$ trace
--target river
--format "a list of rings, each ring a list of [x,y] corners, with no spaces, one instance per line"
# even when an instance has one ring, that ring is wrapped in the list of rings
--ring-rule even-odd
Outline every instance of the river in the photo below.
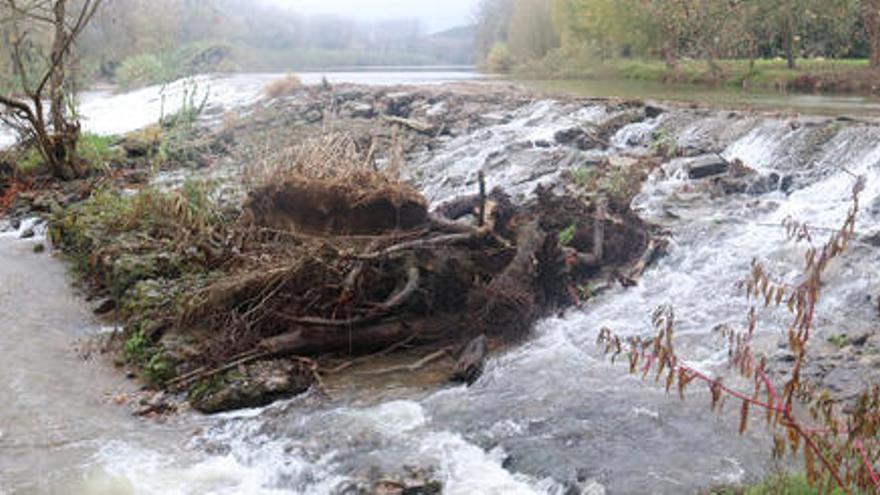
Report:
[[[606,325],[626,335],[645,332],[654,307],[671,302],[677,309],[682,352],[708,370],[725,359],[724,341],[711,330],[720,323],[742,323],[747,306],[735,287],[754,257],[771,260],[784,276],[793,274],[802,258],[775,226],[791,215],[819,226],[836,226],[845,214],[852,172],[869,178],[858,232],[880,231],[880,129],[874,121],[836,123],[831,119],[706,110],[675,110],[623,129],[612,140],[612,150],[586,153],[647,153],[652,131],[663,128],[683,146],[719,147],[727,158],[739,158],[760,172],[794,177],[792,193],[720,196],[693,191],[675,159],[648,180],[634,204],[642,215],[668,229],[672,243],[669,253],[632,289],[615,289],[568,313],[539,322],[529,342],[492,358],[483,377],[473,386],[372,397],[301,397],[262,409],[208,418],[186,412],[163,423],[131,417],[118,403],[134,390],[101,355],[78,349],[77,342],[108,330],[94,321],[66,277],[64,264],[50,255],[33,253],[34,240],[20,240],[15,230],[0,236],[0,305],[5,319],[0,336],[0,494],[238,494],[337,493],[347,480],[373,465],[393,472],[405,464],[434,467],[449,494],[560,494],[579,486],[577,493],[695,493],[700,486],[747,481],[768,471],[770,446],[760,425],[738,437],[736,419],[709,413],[705,392],[694,390],[686,403],[608,363],[595,349],[596,331]],[[469,188],[475,173],[500,152],[512,158],[488,170],[490,180],[509,187],[532,185],[533,172],[516,166],[522,153],[545,153],[515,145],[541,140],[573,122],[600,122],[608,116],[601,102],[578,106],[546,100],[515,109],[500,122],[444,143],[437,151],[414,158],[422,189],[435,201]],[[878,293],[877,250],[859,243],[829,274],[818,332],[843,331],[876,318],[865,296]],[[82,98],[87,129],[118,134],[154,122],[162,109],[162,88],[148,88],[127,94],[89,93]],[[263,85],[275,75],[243,75],[201,77],[200,87],[210,89],[208,116],[256,101]],[[468,73],[384,75],[332,75],[333,80],[382,84],[472,79]],[[165,112],[172,108],[184,88],[180,82],[165,89]],[[768,328],[781,317],[772,313],[760,323]],[[762,336],[773,343],[777,335],[768,329]],[[321,75],[305,75],[305,82],[317,82]]]

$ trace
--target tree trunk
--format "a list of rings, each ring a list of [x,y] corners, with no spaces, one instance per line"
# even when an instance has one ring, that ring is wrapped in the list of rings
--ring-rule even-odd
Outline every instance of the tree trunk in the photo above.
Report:
[[[70,42],[66,24],[66,0],[56,0],[53,7],[54,21],[54,37],[50,56],[55,65],[49,81],[50,119],[52,127],[52,134],[50,148],[50,165],[55,175],[66,180],[78,177],[80,172],[76,162],[76,146],[79,136],[79,125],[68,123],[64,98],[64,89],[67,67],[67,58],[70,47]]]
[[[662,47],[662,56],[664,60],[667,70],[674,71],[677,67],[677,61],[674,49],[670,45],[672,43],[668,42]]]
[[[795,53],[796,47],[795,34],[792,21],[790,18],[786,18],[783,24],[783,45],[786,57],[788,69],[796,69],[796,58]]]
[[[863,0],[864,20],[867,38],[869,44],[870,52],[869,60],[871,68],[880,68],[880,0]]]
[[[54,16],[54,37],[50,56],[56,65],[50,79],[50,116],[54,132],[59,133],[64,132],[65,122],[65,112],[63,98],[63,88],[65,72],[66,52],[66,30],[65,25],[66,9],[64,0],[56,0],[53,8]]]

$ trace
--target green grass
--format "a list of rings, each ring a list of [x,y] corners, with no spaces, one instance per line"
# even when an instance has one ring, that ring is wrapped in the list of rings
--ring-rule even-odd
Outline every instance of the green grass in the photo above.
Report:
[[[520,66],[518,72],[520,76],[559,79],[624,79],[642,81],[687,84],[710,84],[736,88],[809,90],[815,88],[832,91],[872,91],[877,85],[874,71],[869,71],[868,61],[861,59],[798,59],[795,69],[789,69],[784,59],[760,59],[753,62],[743,59],[718,61],[723,76],[720,80],[712,75],[706,61],[689,59],[680,61],[675,69],[669,69],[663,61],[655,60],[625,59],[598,60],[587,54],[568,56],[551,54],[545,60]]]
[[[849,340],[847,336],[837,334],[839,335],[833,335],[828,337],[827,342],[839,348],[843,348],[848,344]]]
[[[113,160],[121,157],[121,151],[113,146],[119,139],[115,136],[101,136],[91,133],[84,133],[79,138],[77,145],[77,153],[80,159],[84,160],[92,170],[106,171]],[[30,146],[25,149],[13,152],[14,162],[19,173],[27,175],[36,172],[39,167],[44,164],[44,159],[35,146]]]
[[[118,136],[102,136],[92,133],[84,133],[80,137],[77,143],[77,153],[81,159],[85,160],[91,168],[98,170],[106,170],[110,165],[112,160],[117,159],[121,157],[121,151],[113,145],[119,141]]]
[[[770,476],[760,483],[751,487],[743,488],[722,488],[710,490],[708,494],[715,495],[844,495],[843,491],[838,489],[831,492],[830,493],[815,487],[810,486],[805,475],[800,474],[796,475],[785,473],[778,473]]]
[[[214,43],[205,41],[184,45],[174,51],[163,53],[148,53],[136,55],[123,60],[114,75],[114,80],[122,89],[132,89],[144,86],[169,82],[199,73],[214,71],[226,72],[236,69],[228,57],[231,48],[222,43]],[[223,58],[219,60],[205,60],[205,55],[218,50],[223,53]]]
[[[567,228],[559,232],[558,237],[558,241],[559,245],[565,247],[570,246],[573,241],[577,231],[577,222],[572,222]]]

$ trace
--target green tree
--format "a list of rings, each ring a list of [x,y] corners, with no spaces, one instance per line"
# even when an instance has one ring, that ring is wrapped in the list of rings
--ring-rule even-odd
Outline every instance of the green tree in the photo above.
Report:
[[[551,50],[559,46],[559,38],[552,22],[551,4],[546,0],[515,0],[508,33],[508,43],[514,57],[520,60],[535,60],[543,58]]]
[[[476,33],[475,46],[478,63],[485,64],[490,52],[497,43],[507,43],[509,29],[513,12],[513,0],[481,0],[477,8],[476,17]]]

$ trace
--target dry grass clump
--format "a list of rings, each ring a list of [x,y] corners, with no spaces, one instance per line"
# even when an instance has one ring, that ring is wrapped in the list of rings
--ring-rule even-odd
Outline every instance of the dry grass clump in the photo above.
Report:
[[[290,96],[303,87],[301,79],[294,74],[288,74],[283,77],[269,83],[264,88],[264,92],[267,97],[271,99],[287,96]]]
[[[354,197],[369,196],[397,191],[397,193],[407,190],[406,196],[413,196],[408,192],[411,188],[400,180],[398,174],[401,158],[394,152],[381,171],[377,163],[376,148],[373,144],[366,150],[348,134],[332,133],[286,146],[278,146],[277,142],[270,143],[271,149],[262,154],[245,172],[245,177],[255,189],[275,186],[292,181],[305,181],[320,182],[335,189],[345,190]]]

